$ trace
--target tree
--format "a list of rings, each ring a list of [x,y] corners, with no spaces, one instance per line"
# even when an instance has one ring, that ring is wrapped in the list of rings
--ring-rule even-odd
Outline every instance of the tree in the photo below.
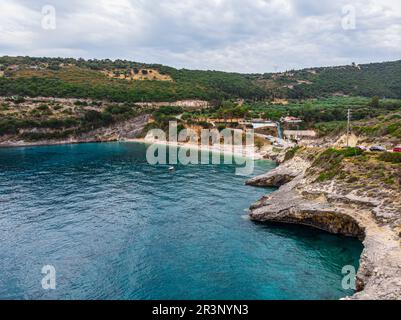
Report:
[[[259,152],[264,145],[264,141],[260,139],[255,139],[255,145],[258,151],[259,149]]]
[[[378,96],[374,96],[371,101],[369,105],[371,106],[369,107],[375,108],[379,108],[380,106],[380,98]]]

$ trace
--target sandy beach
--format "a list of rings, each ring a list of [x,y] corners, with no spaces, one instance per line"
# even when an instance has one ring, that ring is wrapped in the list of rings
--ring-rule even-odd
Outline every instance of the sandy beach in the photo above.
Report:
[[[238,146],[229,146],[222,144],[211,145],[206,145],[191,143],[173,142],[148,139],[140,138],[142,139],[125,139],[121,141],[128,142],[133,142],[149,144],[157,144],[170,146],[177,147],[184,147],[190,149],[195,149],[201,151],[213,152],[241,157],[250,158],[254,160],[260,160],[264,158],[264,154],[258,150],[253,146],[244,147]]]

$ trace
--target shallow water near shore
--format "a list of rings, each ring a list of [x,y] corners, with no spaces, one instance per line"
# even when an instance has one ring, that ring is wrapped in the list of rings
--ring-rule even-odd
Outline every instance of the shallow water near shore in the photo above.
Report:
[[[338,299],[354,292],[341,288],[343,266],[352,265],[357,268],[362,246],[358,240],[333,235],[313,229],[295,226],[273,226],[254,223],[244,217],[249,206],[265,194],[274,190],[244,186],[246,177],[235,176],[235,165],[178,165],[173,173],[164,165],[149,165],[145,159],[146,145],[134,143],[100,143],[89,144],[0,149],[0,299]],[[41,272],[43,265],[53,265],[56,270],[56,290],[42,290],[41,281],[44,276]],[[274,163],[256,160],[254,176],[274,168]]]

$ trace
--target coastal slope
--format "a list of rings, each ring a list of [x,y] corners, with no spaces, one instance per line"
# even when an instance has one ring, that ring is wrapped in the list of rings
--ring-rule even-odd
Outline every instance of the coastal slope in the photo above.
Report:
[[[348,299],[401,299],[401,247],[400,243],[401,223],[401,167],[394,156],[365,153],[353,149],[345,150],[304,148],[293,152],[292,157],[277,168],[264,175],[249,180],[246,184],[264,187],[280,187],[277,191],[264,197],[251,207],[250,218],[255,221],[274,223],[288,223],[306,225],[336,234],[357,237],[363,242],[364,247],[357,276],[357,293]]]

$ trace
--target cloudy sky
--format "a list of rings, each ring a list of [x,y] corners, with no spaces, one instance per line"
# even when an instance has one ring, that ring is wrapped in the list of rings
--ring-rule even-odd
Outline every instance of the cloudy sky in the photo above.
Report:
[[[124,59],[152,63],[160,63],[180,68],[205,69],[245,72],[266,72],[307,67],[373,62],[401,59],[401,0],[193,0],[0,0],[0,55],[18,55]]]

